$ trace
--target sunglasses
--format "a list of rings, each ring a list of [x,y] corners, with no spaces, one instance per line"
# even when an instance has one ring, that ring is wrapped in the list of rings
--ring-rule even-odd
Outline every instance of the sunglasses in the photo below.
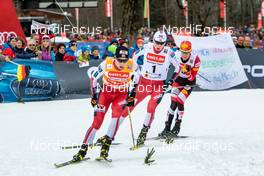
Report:
[[[162,42],[154,41],[155,44],[160,45],[164,45],[165,43],[166,42]]]
[[[32,46],[37,46],[34,44],[29,44],[30,48]]]
[[[191,52],[185,52],[181,51],[182,54],[189,54]]]
[[[124,63],[128,62],[129,59],[127,58],[123,59],[117,58],[117,61],[120,63]]]

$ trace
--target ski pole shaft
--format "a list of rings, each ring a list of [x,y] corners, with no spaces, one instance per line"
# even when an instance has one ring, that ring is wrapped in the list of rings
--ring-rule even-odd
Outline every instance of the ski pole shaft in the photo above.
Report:
[[[132,137],[133,147],[135,147],[135,141],[134,134],[133,130],[132,121],[131,115],[129,107],[128,108],[128,113],[130,125],[130,128]]]
[[[208,82],[210,83],[212,82],[200,74],[198,73],[199,76]]]
[[[19,66],[21,65],[15,62],[10,60],[11,61],[7,61],[15,65]]]

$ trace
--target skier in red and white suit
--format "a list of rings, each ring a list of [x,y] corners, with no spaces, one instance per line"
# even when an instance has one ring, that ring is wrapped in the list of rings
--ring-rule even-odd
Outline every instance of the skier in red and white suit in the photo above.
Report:
[[[119,46],[116,50],[116,58],[107,57],[97,68],[91,68],[87,71],[90,78],[92,97],[91,103],[94,108],[95,106],[94,115],[94,119],[92,124],[88,130],[83,141],[81,148],[77,154],[72,158],[76,161],[79,161],[83,159],[86,154],[89,145],[92,145],[97,131],[101,126],[110,105],[112,104],[112,120],[107,134],[96,141],[102,143],[102,147],[100,157],[104,159],[108,157],[109,148],[119,126],[123,120],[123,118],[120,118],[123,108],[126,104],[126,100],[128,92],[129,84],[130,84],[132,75],[136,74],[137,64],[133,60],[128,57],[129,52],[127,48],[123,46]],[[98,94],[97,87],[97,80],[101,77],[103,77],[103,88]]]
[[[148,131],[154,118],[154,115],[156,108],[161,101],[163,95],[164,87],[166,86],[165,81],[167,79],[167,75],[170,65],[174,65],[176,72],[180,69],[180,67],[175,57],[174,52],[170,48],[165,46],[167,38],[166,33],[159,31],[154,34],[153,43],[149,43],[145,45],[141,51],[134,55],[133,60],[135,61],[143,54],[143,64],[141,67],[141,71],[139,81],[135,83],[136,87],[130,90],[127,100],[127,106],[130,107],[130,111],[148,96],[151,96],[147,106],[147,112],[143,126],[143,127],[138,137],[137,142],[137,146],[144,144],[146,137]],[[128,115],[128,107],[122,112],[122,119]]]
[[[187,41],[183,41],[180,45],[180,51],[176,51],[176,57],[178,61],[180,64],[181,70],[177,75],[176,79],[170,81],[172,85],[171,98],[171,104],[167,114],[167,119],[165,123],[165,128],[159,135],[159,136],[164,138],[169,137],[176,137],[180,131],[180,128],[182,120],[184,113],[184,103],[191,93],[193,88],[192,86],[196,84],[196,76],[199,70],[201,63],[200,58],[196,55],[192,53],[192,46],[191,42]],[[171,129],[172,120],[173,120],[176,108],[178,108],[177,118],[176,118],[174,127]]]

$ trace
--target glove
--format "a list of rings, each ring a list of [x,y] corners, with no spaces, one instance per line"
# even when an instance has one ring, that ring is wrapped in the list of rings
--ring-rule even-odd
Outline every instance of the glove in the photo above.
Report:
[[[131,96],[128,96],[126,100],[127,101],[127,105],[125,106],[131,107],[135,105],[135,97]]]
[[[166,91],[166,88],[167,90],[169,86],[173,86],[171,85],[175,82],[173,81],[175,80],[172,79],[168,80],[165,84],[163,88],[164,91]]]
[[[128,96],[126,100],[127,102],[126,106],[131,107],[135,105],[135,98],[136,92],[135,94],[134,89],[132,92],[128,94]]]
[[[94,93],[93,98],[92,96],[91,103],[92,107],[95,107],[97,104],[98,97],[97,99],[98,96],[97,93]]]
[[[186,64],[181,64],[181,68],[182,72],[186,74],[189,73],[190,73],[191,69],[191,66],[190,66]]]

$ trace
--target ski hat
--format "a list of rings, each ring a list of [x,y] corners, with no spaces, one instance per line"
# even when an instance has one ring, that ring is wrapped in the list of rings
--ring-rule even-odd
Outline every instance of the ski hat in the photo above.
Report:
[[[77,44],[76,40],[71,40],[69,43],[69,47],[76,45],[77,45]]]
[[[42,40],[48,39],[49,41],[50,39],[51,38],[47,35],[43,35],[45,36],[42,36]]]
[[[165,43],[167,40],[167,34],[166,36],[165,32],[161,31],[157,31],[154,35],[153,40],[154,42],[162,44],[162,43],[166,44]]]
[[[92,54],[95,50],[98,50],[99,52],[99,47],[97,46],[93,46],[91,50]]]
[[[139,43],[145,44],[144,43],[144,39],[142,37],[138,37],[136,40],[137,45]]]
[[[85,51],[89,51],[89,48],[86,46],[82,46],[81,49],[84,54]]]
[[[129,56],[129,52],[128,48],[127,48],[123,46],[119,46],[116,50],[116,55],[115,53],[117,59],[118,58],[127,58],[128,60]]]
[[[113,38],[111,42],[110,41],[110,45],[112,45],[114,43],[118,44],[118,42],[116,38]]]

